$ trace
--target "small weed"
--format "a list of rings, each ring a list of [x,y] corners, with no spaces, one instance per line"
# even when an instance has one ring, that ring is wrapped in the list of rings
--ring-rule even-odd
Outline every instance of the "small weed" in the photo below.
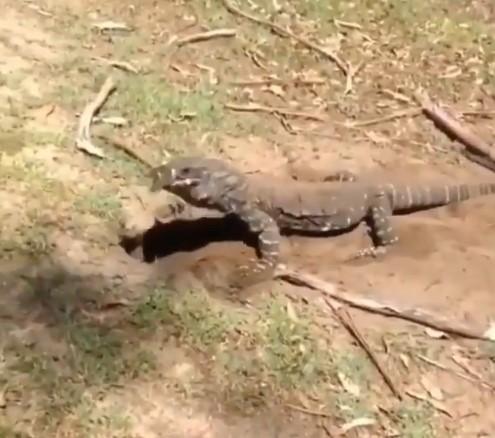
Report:
[[[153,330],[160,325],[174,324],[173,314],[170,301],[170,292],[163,288],[157,288],[150,293],[142,302],[138,304],[133,313],[132,318],[132,323],[142,329],[149,329]]]
[[[153,122],[160,125],[182,124],[190,118],[194,120],[195,128],[204,128],[217,129],[222,120],[222,112],[220,106],[215,102],[215,91],[204,86],[189,91],[177,89],[152,76],[147,76],[139,81],[132,79],[125,81],[122,85],[122,90],[116,97],[117,107],[125,110],[126,116],[135,123]]]
[[[403,438],[433,438],[435,437],[432,425],[431,424],[432,410],[430,406],[423,402],[412,405],[404,406],[399,409],[397,414]]]
[[[277,300],[273,300],[269,303],[259,322],[259,337],[260,345],[263,345],[263,356],[267,370],[279,383],[291,389],[309,387],[328,377],[330,356],[324,353],[323,349],[319,346],[312,333],[310,320],[300,316],[297,322],[291,319],[283,303]]]
[[[146,351],[138,350],[129,355],[133,351],[133,347],[122,340],[122,338],[104,328],[78,324],[80,325],[70,325],[66,328],[68,341],[73,353],[70,362],[72,369],[77,371],[87,384],[99,386],[118,382],[123,377],[135,378],[143,372],[152,368],[153,364],[152,356]]]
[[[37,131],[33,132],[29,132],[26,137],[26,141],[27,141],[29,145],[39,145],[37,146],[51,145],[59,147],[64,145],[68,141],[68,137],[67,133],[63,132],[42,131]]]
[[[133,320],[135,324],[143,328],[154,327],[158,324],[173,324],[180,336],[201,350],[216,346],[223,341],[234,323],[235,318],[231,317],[202,291],[189,291],[183,292],[178,296],[172,292],[159,288],[152,292],[144,302],[138,306],[134,313]]]
[[[181,90],[154,76],[148,75],[137,81],[133,79],[123,80],[119,90],[111,104],[136,125],[139,125],[152,135],[159,136],[166,133],[161,139],[161,150],[181,151],[185,148],[194,146],[201,135],[207,132],[217,132],[223,124],[223,110],[217,101],[216,92],[208,86],[200,85],[195,89],[189,90]]]
[[[63,421],[69,421],[74,429],[81,429],[79,436],[88,436],[86,432],[95,428],[120,429],[124,430],[126,426],[125,418],[118,414],[94,409],[95,402],[89,399],[123,381],[129,381],[153,370],[155,366],[154,357],[151,353],[126,341],[117,333],[103,327],[87,325],[80,323],[69,322],[64,324],[61,331],[65,347],[61,354],[55,356],[37,350],[35,346],[28,346],[14,342],[6,351],[10,361],[5,373],[10,378],[2,383],[17,382],[16,397],[19,402],[29,404],[31,399],[36,399],[38,411],[32,414],[32,422],[36,424],[37,430],[51,431]],[[11,385],[6,385],[7,392]]]
[[[356,397],[353,395],[342,391],[333,397],[333,404],[337,412],[339,412],[341,417],[345,422],[349,422],[357,418],[367,417],[368,418],[372,418],[373,414],[369,406],[367,406],[366,394],[364,391],[362,396]]]
[[[129,437],[129,430],[132,424],[130,418],[120,412],[117,407],[111,406],[100,406],[95,409],[95,404],[96,400],[88,396],[84,396],[81,402],[75,411],[74,416],[76,419],[77,424],[75,425],[80,432],[80,437],[93,436],[97,431],[99,436],[111,436],[117,438],[125,438]]]
[[[116,197],[114,193],[110,193],[107,189],[99,190],[95,189],[88,192],[76,199],[75,204],[76,209],[83,213],[89,213],[99,218],[109,222],[114,222],[119,220],[122,206],[120,200]]]
[[[203,292],[193,291],[175,295],[158,288],[141,304],[136,308],[133,317],[134,324],[145,329],[152,328],[155,332],[160,324],[173,325],[180,338],[201,351],[208,351],[215,359],[211,366],[212,377],[228,394],[229,399],[245,400],[250,399],[258,399],[264,388],[271,387],[275,390],[279,387],[285,390],[309,390],[328,378],[332,369],[331,357],[328,352],[313,336],[309,319],[301,318],[297,323],[290,319],[282,302],[275,300],[255,315],[221,305]]]
[[[340,351],[335,353],[332,357],[335,368],[355,383],[362,387],[368,379],[371,372],[371,368],[365,355],[359,353],[348,351]]]
[[[0,250],[5,255],[16,252],[25,255],[37,257],[41,257],[48,254],[52,248],[49,239],[50,227],[48,227],[32,212],[27,212],[27,214],[20,224],[15,224],[16,228],[5,234],[5,236],[0,236]]]

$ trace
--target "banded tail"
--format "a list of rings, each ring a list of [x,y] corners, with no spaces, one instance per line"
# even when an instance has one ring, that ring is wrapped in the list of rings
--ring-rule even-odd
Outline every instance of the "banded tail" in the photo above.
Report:
[[[480,183],[476,184],[452,184],[429,186],[430,185],[420,186],[410,186],[388,184],[384,188],[391,201],[394,210],[403,210],[419,208],[431,208],[438,207],[467,200],[486,195],[495,194],[495,183]]]

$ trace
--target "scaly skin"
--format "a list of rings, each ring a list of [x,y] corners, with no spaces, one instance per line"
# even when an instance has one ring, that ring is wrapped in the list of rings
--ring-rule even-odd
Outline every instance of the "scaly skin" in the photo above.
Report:
[[[385,252],[386,247],[397,242],[398,238],[391,225],[390,220],[394,213],[410,212],[433,208],[470,199],[477,196],[495,194],[495,183],[424,186],[413,186],[390,184],[365,184],[357,181],[353,174],[338,172],[328,177],[328,181],[339,179],[333,175],[346,175],[343,182],[309,182],[271,179],[264,176],[243,174],[222,160],[199,157],[181,157],[173,160],[152,170],[152,190],[164,189],[173,193],[192,205],[238,215],[258,237],[259,258],[253,267],[245,268],[240,284],[248,285],[271,277],[279,259],[280,230],[321,233],[349,229],[363,221],[367,222],[374,245],[359,252],[359,256],[374,255]]]

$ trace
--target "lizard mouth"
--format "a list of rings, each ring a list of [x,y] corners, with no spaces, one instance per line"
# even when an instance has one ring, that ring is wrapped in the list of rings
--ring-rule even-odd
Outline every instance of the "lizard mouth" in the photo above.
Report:
[[[199,182],[197,179],[189,178],[183,178],[185,179],[181,179],[173,181],[170,185],[172,187],[181,187],[196,186],[200,183]]]

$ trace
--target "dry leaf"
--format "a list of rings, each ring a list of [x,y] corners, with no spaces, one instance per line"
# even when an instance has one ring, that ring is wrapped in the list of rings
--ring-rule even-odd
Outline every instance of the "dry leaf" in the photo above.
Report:
[[[364,417],[360,417],[362,418],[357,418],[341,426],[339,430],[338,435],[342,435],[355,428],[359,427],[363,427],[372,426],[376,424],[376,420],[375,420],[371,418]]]
[[[112,30],[120,30],[129,31],[131,30],[125,23],[121,22],[108,21],[104,21],[104,22],[95,23],[91,26],[101,31]]]
[[[286,308],[287,314],[290,320],[296,323],[299,322],[299,319],[296,312],[294,307],[291,302],[287,302]]]
[[[422,376],[420,380],[422,385],[431,397],[439,401],[443,401],[444,399],[442,391],[431,382],[426,376]]]
[[[115,126],[125,126],[128,124],[128,120],[122,117],[116,116],[112,116],[114,117],[94,117],[93,120],[94,122],[107,124]]]
[[[390,140],[384,136],[381,135],[373,131],[369,131],[364,134],[375,144],[386,144],[390,143]]]
[[[484,334],[485,337],[490,340],[495,341],[495,321],[491,321],[489,327],[487,330]]]
[[[450,79],[455,78],[461,75],[462,74],[462,70],[457,66],[449,66],[446,70],[444,74],[439,76],[442,79]]]
[[[89,141],[82,139],[77,139],[76,142],[76,147],[80,150],[87,153],[92,156],[102,159],[106,157],[106,156],[102,149],[98,147]]]
[[[445,333],[441,331],[430,328],[425,328],[425,332],[430,338],[437,339],[448,338],[448,335]]]
[[[218,83],[218,78],[216,74],[216,70],[212,67],[202,64],[196,63],[195,66],[201,70],[205,71],[208,73],[209,83],[212,85],[217,85]]]
[[[467,358],[463,357],[459,353],[455,352],[454,354],[453,352],[451,359],[465,371],[469,374],[481,380],[483,380],[483,376],[474,369],[470,364]]]
[[[452,418],[453,418],[453,416],[444,403],[430,398],[425,394],[416,393],[416,392],[410,390],[406,390],[406,394],[415,399],[427,402],[428,403],[437,410],[442,413]]]
[[[406,369],[409,369],[410,361],[409,357],[405,354],[401,353],[400,355],[399,353],[399,358]]]
[[[347,392],[356,397],[359,397],[360,393],[360,389],[358,385],[354,383],[346,376],[341,372],[338,372],[338,378],[342,386]]]
[[[282,87],[279,85],[272,84],[272,85],[262,87],[262,90],[270,93],[280,98],[285,100],[285,93]]]

